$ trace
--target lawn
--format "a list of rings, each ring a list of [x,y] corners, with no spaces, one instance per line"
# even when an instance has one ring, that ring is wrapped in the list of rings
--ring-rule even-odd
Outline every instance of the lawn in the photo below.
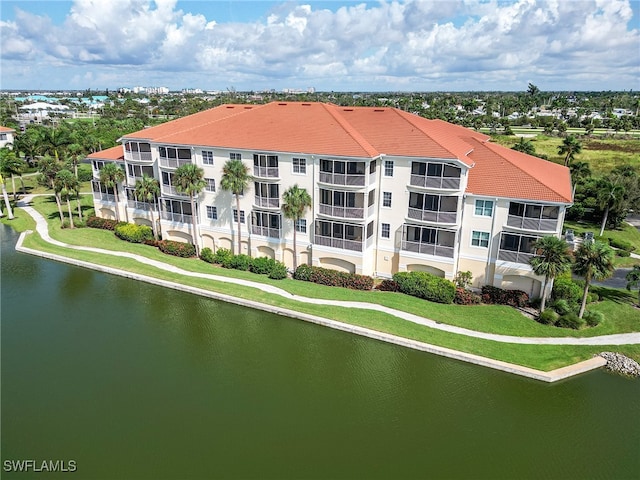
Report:
[[[634,254],[640,254],[640,230],[629,224],[625,223],[618,229],[606,229],[603,236],[617,240],[627,242],[635,246]],[[574,230],[575,235],[578,236],[588,231],[592,232],[598,236],[600,229],[600,225],[584,222],[569,221],[565,220],[563,230],[570,229]],[[637,258],[616,256],[614,260],[616,267],[621,268],[629,268],[640,263],[640,259]]]
[[[606,318],[598,327],[577,331],[541,325],[511,308],[502,306],[465,306],[436,304],[397,293],[372,291],[362,292],[301,282],[290,279],[278,281],[250,273],[223,269],[196,259],[183,259],[166,255],[153,247],[125,242],[118,239],[112,232],[86,228],[72,230],[60,228],[55,203],[48,197],[38,197],[33,205],[49,219],[51,237],[74,245],[97,246],[106,250],[126,251],[174,265],[188,271],[206,273],[227,277],[241,278],[273,285],[296,295],[328,299],[376,303],[445,323],[479,331],[506,335],[543,337],[566,336],[582,337],[636,331],[640,328],[640,311],[632,306],[634,296],[625,291],[616,291],[603,296],[604,300],[592,308],[605,312]],[[634,345],[620,347],[542,346],[512,345],[448,333],[411,323],[377,311],[309,305],[263,292],[255,288],[227,284],[222,282],[173,274],[142,263],[98,253],[73,251],[49,245],[36,235],[28,237],[26,246],[163,279],[316,315],[442,346],[543,370],[553,369],[586,359],[600,351],[612,349],[640,360],[640,347]],[[89,197],[82,202],[92,202]],[[613,289],[602,289],[605,293]]]

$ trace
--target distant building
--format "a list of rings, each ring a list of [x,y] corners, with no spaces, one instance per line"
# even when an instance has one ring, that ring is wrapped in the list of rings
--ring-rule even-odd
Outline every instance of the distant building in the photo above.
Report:
[[[14,134],[17,132],[13,129],[8,127],[0,126],[0,148],[7,147],[12,148],[14,140]]]
[[[298,262],[381,277],[390,277],[394,272],[421,270],[452,279],[458,271],[472,271],[475,286],[488,285],[521,289],[532,295],[539,295],[542,278],[535,275],[529,265],[535,240],[546,235],[560,236],[566,208],[573,202],[568,168],[491,143],[489,136],[439,120],[430,120],[393,108],[346,107],[312,102],[274,102],[263,105],[225,105],[123,136],[123,145],[89,155],[94,167],[93,189],[96,214],[113,219],[117,208],[120,218],[150,225],[149,204],[135,198],[135,180],[145,174],[156,177],[161,185],[160,203],[162,238],[198,243],[203,247],[237,249],[236,218],[242,221],[242,253],[273,258],[293,266],[293,228],[297,231]],[[244,194],[237,212],[233,196],[220,188],[223,166],[228,159],[240,159],[250,167],[254,180]],[[206,185],[193,212],[188,197],[179,194],[171,183],[176,167],[191,162],[204,169]],[[295,184],[308,190],[314,204],[296,225],[282,215],[282,194]],[[99,182],[99,171],[106,162],[119,162],[127,174],[116,205],[114,192]],[[192,230],[192,214],[197,216],[197,236]]]

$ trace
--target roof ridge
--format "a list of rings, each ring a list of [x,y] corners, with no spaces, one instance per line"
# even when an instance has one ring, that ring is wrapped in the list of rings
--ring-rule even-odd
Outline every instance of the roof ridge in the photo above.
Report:
[[[321,102],[317,102],[336,120],[349,136],[353,138],[367,153],[373,157],[380,155],[380,152],[370,144],[358,130],[343,116],[338,111],[339,108],[356,108],[354,107],[343,107],[333,104],[326,104]]]
[[[448,146],[443,145],[442,142],[435,138],[433,134],[425,129],[414,120],[419,118],[427,121],[431,120],[422,117],[410,115],[406,112],[395,107],[391,107],[391,110],[396,114],[402,118],[408,123],[412,125],[426,135],[442,148],[457,158],[457,154],[451,150]]]

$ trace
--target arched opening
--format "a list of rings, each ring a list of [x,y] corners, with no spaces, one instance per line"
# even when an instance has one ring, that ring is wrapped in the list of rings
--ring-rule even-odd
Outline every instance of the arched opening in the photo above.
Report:
[[[320,266],[323,267],[345,272],[348,273],[355,273],[356,268],[355,264],[352,263],[345,260],[335,258],[325,257],[319,259]]]
[[[275,259],[275,251],[271,248],[267,246],[260,246],[257,248],[258,256],[261,257],[267,257],[273,259]]]
[[[408,264],[407,267],[407,271],[421,271],[429,273],[435,276],[444,278],[446,273],[442,270],[432,266],[421,264]]]
[[[527,293],[532,298],[539,297],[541,290],[541,282],[538,280],[529,276],[519,275],[505,275],[502,280],[500,288],[511,290],[521,290]]]

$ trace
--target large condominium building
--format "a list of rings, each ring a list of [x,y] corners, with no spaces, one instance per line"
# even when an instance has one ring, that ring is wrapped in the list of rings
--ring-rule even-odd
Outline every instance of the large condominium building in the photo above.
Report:
[[[568,168],[491,143],[486,135],[439,120],[430,120],[392,108],[344,107],[323,103],[277,102],[261,105],[225,105],[121,137],[123,145],[90,155],[94,170],[94,201],[97,214],[111,219],[118,216],[131,222],[150,224],[152,206],[135,198],[134,184],[144,174],[155,177],[161,185],[160,222],[163,239],[197,242],[201,247],[237,249],[236,218],[242,222],[242,253],[275,258],[293,266],[293,229],[296,228],[298,262],[387,278],[397,271],[423,270],[451,279],[459,271],[472,271],[475,287],[487,284],[539,294],[542,279],[534,275],[529,265],[534,240],[545,235],[560,236],[565,212],[572,199]],[[193,212],[188,197],[179,194],[171,182],[177,166],[192,162],[204,170],[206,185]],[[224,163],[230,159],[240,159],[248,165],[254,180],[243,194],[239,212],[232,194],[219,188]],[[282,215],[282,194],[294,184],[306,189],[314,200],[312,206],[296,225]],[[120,162],[127,175],[118,196],[99,182],[99,169],[108,161]],[[197,216],[196,235],[192,231],[192,214]]]

